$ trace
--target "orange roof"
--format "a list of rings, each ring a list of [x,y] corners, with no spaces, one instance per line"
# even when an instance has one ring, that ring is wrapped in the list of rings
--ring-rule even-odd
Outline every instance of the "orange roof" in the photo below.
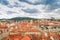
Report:
[[[33,29],[29,30],[25,30],[28,32],[39,32],[39,30],[37,29]]]
[[[19,40],[23,37],[22,36],[21,34],[16,34],[12,35],[9,35],[9,38],[15,40]]]
[[[21,39],[22,40],[30,40],[32,39],[28,36],[26,36]]]
[[[13,30],[10,31],[12,32],[18,32],[18,30],[17,29],[13,29]]]
[[[5,26],[0,26],[0,29],[7,29],[9,27]]]

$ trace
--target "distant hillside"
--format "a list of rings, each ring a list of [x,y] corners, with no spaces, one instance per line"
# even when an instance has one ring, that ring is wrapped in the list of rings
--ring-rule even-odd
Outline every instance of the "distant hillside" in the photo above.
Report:
[[[15,21],[26,20],[39,20],[39,19],[27,17],[13,17],[15,18],[8,19],[2,18],[4,19],[0,19],[0,21],[6,21],[11,20]],[[46,20],[56,21],[60,21],[60,19],[56,19],[52,18],[50,19],[43,19]]]
[[[10,20],[38,20],[38,19],[26,17],[17,17],[9,19]]]

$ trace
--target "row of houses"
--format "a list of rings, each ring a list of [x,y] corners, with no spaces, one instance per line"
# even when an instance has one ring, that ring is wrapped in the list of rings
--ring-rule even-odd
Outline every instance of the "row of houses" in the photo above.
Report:
[[[15,34],[16,35],[16,34],[19,34],[19,33],[22,34],[24,36],[25,35],[37,34],[40,35],[40,34],[44,34],[45,35],[46,32],[49,32],[49,35],[50,33],[56,33],[56,35],[60,33],[60,30],[59,29],[60,29],[60,22],[59,21],[51,21],[51,20],[36,20],[36,21],[33,21],[33,20],[24,20],[24,21],[8,21],[8,22],[7,21],[0,21],[0,35],[2,35],[3,38],[9,35],[14,35]],[[51,36],[52,34],[50,35]],[[53,40],[53,37],[52,40]],[[53,34],[54,35],[54,34]],[[60,37],[60,36],[59,36]]]
[[[34,20],[27,21],[29,20],[25,21],[27,20],[23,21],[17,21],[19,22],[15,21],[17,22],[12,21],[6,22],[0,22],[0,32],[2,30],[6,31],[4,30],[8,31],[15,30],[15,29],[19,31],[25,31],[30,30],[31,32],[31,28],[32,29],[36,30],[34,29],[38,30],[36,29],[40,30],[40,28],[44,29],[55,28],[60,28],[60,22],[56,21],[52,21],[44,20],[40,20],[32,21]]]

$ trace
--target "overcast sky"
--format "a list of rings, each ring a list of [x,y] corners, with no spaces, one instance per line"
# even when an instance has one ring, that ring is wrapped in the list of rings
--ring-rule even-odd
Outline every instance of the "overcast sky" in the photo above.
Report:
[[[39,18],[51,18],[52,17],[56,18],[60,18],[60,0],[0,0],[0,19],[6,18],[7,19],[17,17],[26,17],[37,18],[41,19]]]

